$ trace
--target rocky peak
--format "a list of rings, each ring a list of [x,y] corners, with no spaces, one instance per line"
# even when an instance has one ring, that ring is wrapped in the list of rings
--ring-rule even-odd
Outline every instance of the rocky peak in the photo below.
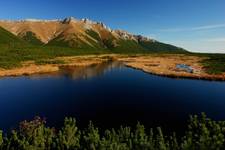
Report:
[[[81,21],[87,24],[96,24],[96,22],[91,20],[87,18],[83,18],[82,20],[81,18]]]
[[[73,21],[76,22],[78,20],[73,17],[67,17],[69,18],[65,18],[62,22],[62,23],[67,24],[68,24]]]
[[[111,32],[112,32],[111,28],[110,28],[103,23],[101,22],[97,22],[97,24],[101,26],[103,28]]]
[[[135,40],[136,42],[136,37],[135,39],[134,35],[131,35],[133,34],[126,32],[128,31],[118,30],[114,30],[114,32],[118,34],[120,38],[124,39],[125,40]]]
[[[126,40],[130,40],[138,42],[156,42],[155,40],[139,35],[135,35],[130,33],[123,30],[112,30],[102,22],[99,22],[93,21],[87,18],[84,18],[80,20],[76,19],[73,17],[67,17],[67,18],[59,20],[43,20],[35,19],[15,20],[6,20],[0,21],[1,25],[5,27],[7,29],[16,34],[20,33],[21,31],[24,32],[26,31],[20,29],[23,29],[23,23],[24,21],[26,26],[27,23],[26,22],[28,22],[30,26],[34,26],[36,28],[42,28],[42,30],[31,30],[42,38],[42,42],[45,42],[50,40],[55,36],[57,32],[55,29],[55,27],[51,29],[51,35],[47,36],[46,36],[48,33],[50,29],[47,29],[44,27],[46,23],[42,24],[38,24],[34,23],[32,22],[51,22],[55,21],[60,24],[56,24],[58,28],[62,27],[60,26],[61,23],[65,25],[64,27],[66,27],[66,25],[72,25],[69,23],[73,23],[74,27],[78,27],[78,25],[80,29],[83,29],[83,31],[79,30],[82,32],[85,32],[85,30],[93,30],[99,33],[103,30],[110,32],[111,32],[112,36],[114,36],[118,38],[119,39]],[[17,23],[19,23],[22,22],[21,27],[19,25],[17,29],[16,27]],[[106,34],[105,33],[106,32],[101,32],[103,33],[106,35],[110,35],[110,34]],[[73,30],[69,31],[72,32]],[[48,24],[51,25],[51,24],[52,23]]]

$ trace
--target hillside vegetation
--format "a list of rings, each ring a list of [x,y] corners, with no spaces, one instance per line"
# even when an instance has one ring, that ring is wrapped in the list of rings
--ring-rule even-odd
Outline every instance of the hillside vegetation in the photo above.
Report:
[[[13,48],[18,46],[22,44],[26,45],[26,42],[22,40],[22,39],[18,37],[6,30],[1,27],[0,28],[0,45],[3,46],[10,48]]]

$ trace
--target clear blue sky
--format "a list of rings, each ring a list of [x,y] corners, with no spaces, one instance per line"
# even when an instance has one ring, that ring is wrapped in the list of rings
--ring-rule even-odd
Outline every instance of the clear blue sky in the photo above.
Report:
[[[69,16],[73,16],[77,18],[89,18],[93,20],[104,22],[113,29],[123,29],[136,34],[142,34],[146,36],[154,38],[161,41],[177,45],[193,51],[206,52],[221,52],[225,53],[225,0],[3,0],[0,4],[0,19],[22,19],[26,18],[47,19],[51,19],[64,18]]]

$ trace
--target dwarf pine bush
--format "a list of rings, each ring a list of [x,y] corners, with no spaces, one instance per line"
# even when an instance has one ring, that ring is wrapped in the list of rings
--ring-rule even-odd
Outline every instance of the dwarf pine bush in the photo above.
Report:
[[[200,117],[196,116],[190,116],[188,127],[188,129],[183,136],[176,136],[176,132],[171,135],[164,135],[163,130],[159,127],[155,129],[145,129],[144,125],[138,123],[135,129],[128,127],[121,127],[117,130],[113,129],[109,129],[104,132],[100,131],[91,121],[86,129],[80,130],[77,126],[76,120],[73,118],[65,118],[64,125],[61,129],[57,130],[53,128],[46,127],[46,121],[38,117],[31,121],[25,121],[21,122],[18,130],[14,130],[9,134],[4,134],[1,130],[0,135],[0,149],[5,150],[209,150],[221,150],[225,149],[225,121],[215,121],[209,118],[204,113]]]

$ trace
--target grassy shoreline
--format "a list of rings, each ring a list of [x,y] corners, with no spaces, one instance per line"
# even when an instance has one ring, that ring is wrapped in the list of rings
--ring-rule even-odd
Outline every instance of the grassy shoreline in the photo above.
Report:
[[[205,80],[220,81],[224,81],[225,79],[225,74],[224,72],[216,73],[218,74],[208,73],[208,71],[202,63],[202,62],[209,58],[207,57],[201,57],[193,55],[177,54],[162,54],[160,55],[157,54],[153,55],[149,55],[133,57],[122,58],[118,59],[124,62],[126,66],[146,72],[151,74],[168,77],[175,78],[179,78],[198,79]],[[177,67],[175,67],[179,64],[185,64],[189,66],[193,69],[193,72],[187,72],[181,69],[177,69]]]
[[[21,67],[14,68],[10,69],[0,69],[0,77],[15,76],[31,75],[36,74],[50,73],[54,72],[58,72],[62,66],[86,66],[96,65],[104,62],[109,60],[109,58],[107,56],[103,55],[99,56],[93,55],[87,55],[83,56],[76,56],[64,57],[60,57],[53,59],[43,59],[36,61],[27,61],[22,64]]]

